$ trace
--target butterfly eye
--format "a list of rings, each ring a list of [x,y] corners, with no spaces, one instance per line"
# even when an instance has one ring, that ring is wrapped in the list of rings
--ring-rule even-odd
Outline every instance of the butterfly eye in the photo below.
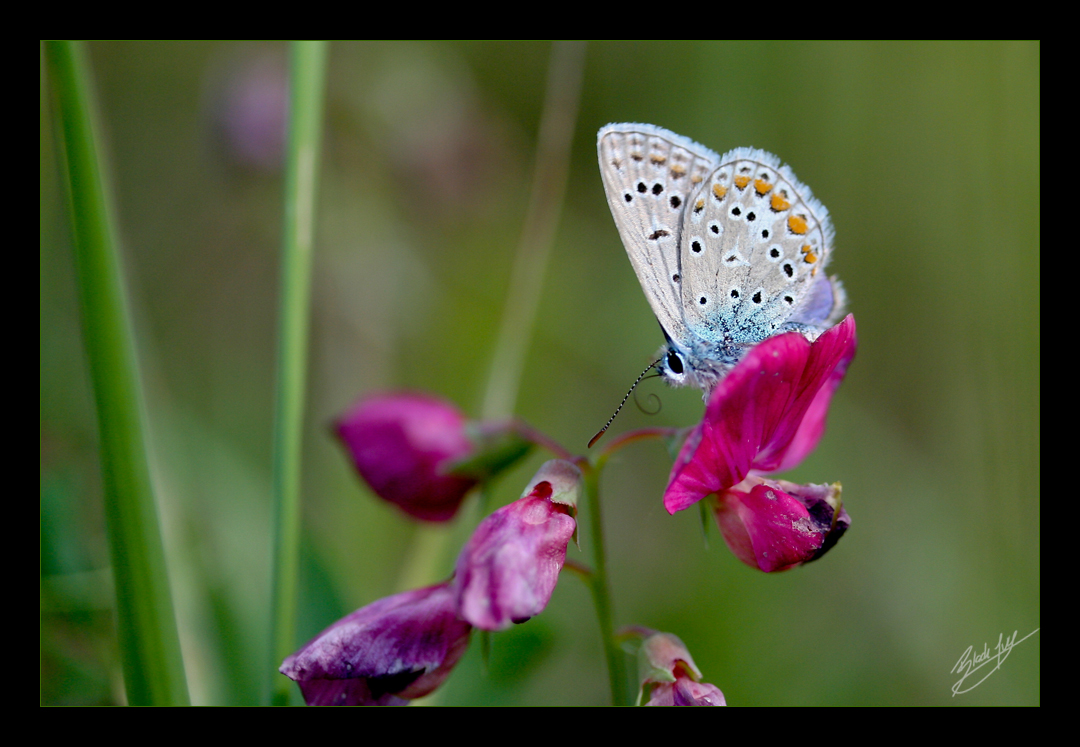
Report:
[[[683,374],[684,370],[681,356],[673,350],[668,352],[667,357],[667,364],[670,371],[677,375]]]

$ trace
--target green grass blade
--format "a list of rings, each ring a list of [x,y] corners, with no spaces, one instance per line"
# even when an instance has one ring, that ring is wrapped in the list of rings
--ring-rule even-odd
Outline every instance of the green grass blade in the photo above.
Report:
[[[282,264],[282,278],[273,464],[274,531],[271,699],[274,705],[288,705],[293,683],[277,672],[282,660],[296,649],[295,633],[300,533],[300,470],[308,337],[317,176],[321,138],[327,46],[324,42],[292,42],[290,66],[290,105],[285,184],[285,213]]]
[[[88,356],[99,426],[105,506],[116,595],[117,628],[128,703],[134,705],[187,705],[189,700],[145,446],[143,398],[114,227],[110,193],[105,187],[95,132],[95,108],[84,47],[76,42],[53,41],[44,44],[61,130],[74,238],[84,341]]]

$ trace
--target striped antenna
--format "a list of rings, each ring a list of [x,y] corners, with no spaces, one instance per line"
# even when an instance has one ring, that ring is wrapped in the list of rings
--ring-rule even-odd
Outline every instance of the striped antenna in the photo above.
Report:
[[[597,442],[610,426],[621,410],[629,397],[636,387],[649,371],[653,369],[662,359],[657,359],[641,373],[629,390],[614,413],[602,429],[592,438],[588,444],[589,449]]]

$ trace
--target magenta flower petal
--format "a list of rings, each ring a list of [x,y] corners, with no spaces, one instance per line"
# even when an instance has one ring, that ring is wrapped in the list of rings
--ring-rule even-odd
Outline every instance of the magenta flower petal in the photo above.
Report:
[[[565,560],[567,545],[576,530],[575,510],[576,498],[582,478],[577,467],[566,461],[552,460],[542,466],[520,499],[497,510],[482,521],[458,558],[453,583],[460,616],[476,627],[489,630],[500,630],[529,619],[542,611],[548,603]]]
[[[815,447],[824,433],[827,413],[833,395],[845,376],[857,349],[857,340],[854,316],[848,315],[845,319],[819,337],[810,347],[810,354],[802,378],[811,392],[816,386],[816,393],[802,417],[797,430],[790,439],[780,437],[779,433],[775,436],[770,449],[758,455],[754,463],[754,469],[765,473],[782,472],[798,466]]]
[[[395,705],[428,694],[441,685],[467,648],[471,627],[458,617],[454,597],[447,582],[381,599],[336,622],[283,662],[279,671],[298,682],[308,705]]]
[[[348,449],[359,473],[377,495],[417,519],[436,522],[448,521],[455,515],[465,496],[478,482],[474,479],[446,473],[447,464],[471,454],[472,445],[465,432],[466,418],[452,405],[429,395],[414,393],[398,393],[373,396],[362,401],[347,412],[336,424],[336,431]]]
[[[828,405],[855,352],[855,322],[850,315],[811,344],[799,333],[788,333],[768,339],[753,348],[716,387],[710,397],[702,423],[689,436],[673,466],[663,503],[672,515],[713,493],[718,493],[739,484],[752,470],[767,472],[793,467],[807,455],[821,437]]]
[[[839,502],[839,486],[801,486],[781,481],[766,481],[751,477],[744,484],[720,494],[715,507],[716,520],[727,544],[734,554],[746,564],[766,572],[785,570],[818,558],[836,542],[851,523],[842,507],[835,523],[833,517]]]

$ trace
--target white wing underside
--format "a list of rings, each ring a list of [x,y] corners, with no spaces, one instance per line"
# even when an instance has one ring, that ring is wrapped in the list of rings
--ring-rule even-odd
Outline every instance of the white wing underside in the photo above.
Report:
[[[598,134],[598,154],[608,203],[630,260],[655,315],[672,340],[684,350],[701,351],[733,345],[748,345],[793,328],[815,336],[837,317],[842,308],[843,291],[822,272],[831,254],[832,230],[826,209],[778,158],[758,149],[739,148],[721,157],[706,147],[661,128],[643,124],[612,124]]]

